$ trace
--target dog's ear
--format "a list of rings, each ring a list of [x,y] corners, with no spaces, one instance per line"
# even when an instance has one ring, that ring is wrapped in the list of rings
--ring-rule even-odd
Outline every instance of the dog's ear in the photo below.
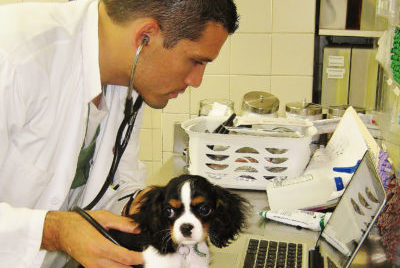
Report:
[[[210,224],[209,233],[210,241],[217,247],[224,247],[230,244],[231,242],[242,229],[246,227],[246,222],[250,206],[248,201],[240,196],[225,189],[219,186],[213,186],[213,189],[217,197],[217,202],[214,214]]]
[[[164,187],[153,187],[148,191],[141,196],[141,200],[138,203],[141,205],[137,208],[138,212],[129,216],[136,222],[138,223],[140,228],[144,231],[150,231],[159,229],[162,221],[161,216],[162,218],[162,210],[164,199]]]
[[[138,223],[141,230],[141,234],[133,234],[111,229],[109,230],[113,238],[117,240],[123,247],[136,251],[143,251],[148,245],[152,243],[153,237],[153,232],[154,228],[158,228],[158,224],[153,220],[156,215],[160,215],[163,199],[163,187],[153,187],[151,188],[147,188],[138,195],[133,202],[129,201],[124,209],[128,212],[123,214],[133,219],[137,223]]]

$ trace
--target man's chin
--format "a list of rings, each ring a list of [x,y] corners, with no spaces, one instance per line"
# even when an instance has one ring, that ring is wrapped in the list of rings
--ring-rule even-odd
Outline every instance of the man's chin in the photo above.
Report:
[[[144,98],[145,103],[152,108],[157,109],[161,109],[166,108],[164,107],[168,104],[168,100],[165,102],[160,102],[162,101],[156,102],[148,101],[145,99]]]

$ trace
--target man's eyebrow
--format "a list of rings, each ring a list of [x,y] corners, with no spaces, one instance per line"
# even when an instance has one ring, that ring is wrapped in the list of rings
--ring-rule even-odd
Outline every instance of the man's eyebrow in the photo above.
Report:
[[[194,58],[198,61],[205,62],[211,62],[215,59],[213,59],[206,57],[196,57]]]

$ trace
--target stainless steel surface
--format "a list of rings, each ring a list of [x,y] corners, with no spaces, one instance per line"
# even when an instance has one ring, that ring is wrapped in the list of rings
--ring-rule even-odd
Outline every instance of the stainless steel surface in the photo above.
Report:
[[[268,208],[267,194],[263,191],[241,190],[231,190],[239,194],[251,202],[252,207],[248,221],[248,226],[244,233],[262,235],[267,239],[290,240],[305,244],[309,248],[313,248],[320,233],[304,229],[299,229],[295,227],[263,219],[257,215],[257,212]],[[187,174],[187,169],[183,155],[174,155],[166,161],[164,165],[150,178],[146,181],[148,185],[164,185],[172,178],[183,174]],[[376,258],[377,254],[382,254],[382,247],[377,244],[376,237],[376,233],[374,233],[375,237],[375,241],[365,243],[357,255],[351,266],[356,268],[367,267],[392,267],[385,262],[381,264],[373,263],[373,257]],[[235,248],[237,247],[237,243],[233,242],[230,246],[220,249],[210,246],[211,256],[222,254],[228,257],[230,252],[235,252]],[[233,268],[234,260],[228,260],[222,265],[215,262],[211,264],[210,268]]]
[[[328,114],[327,117],[329,118],[333,118],[342,117],[344,114],[346,110],[350,105],[337,105],[335,106],[329,106],[328,110]],[[353,106],[357,113],[360,113],[365,114],[365,112],[366,112],[364,108],[356,107]]]
[[[318,104],[313,103],[301,102],[292,102],[286,104],[286,112],[289,113],[299,115],[307,116],[322,115],[322,106]]]
[[[279,107],[279,99],[277,98],[273,95],[267,92],[259,91],[253,91],[245,94],[243,98],[242,107],[242,111],[252,113],[264,115],[265,114],[272,114],[278,111]]]

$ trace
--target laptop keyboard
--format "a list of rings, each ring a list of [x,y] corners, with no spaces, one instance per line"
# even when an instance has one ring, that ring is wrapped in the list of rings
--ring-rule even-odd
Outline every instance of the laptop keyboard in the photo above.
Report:
[[[303,248],[302,244],[298,244],[281,242],[262,240],[255,239],[251,238],[249,242],[244,263],[243,268],[282,268],[286,267],[291,268],[298,268],[302,267],[302,252]]]

